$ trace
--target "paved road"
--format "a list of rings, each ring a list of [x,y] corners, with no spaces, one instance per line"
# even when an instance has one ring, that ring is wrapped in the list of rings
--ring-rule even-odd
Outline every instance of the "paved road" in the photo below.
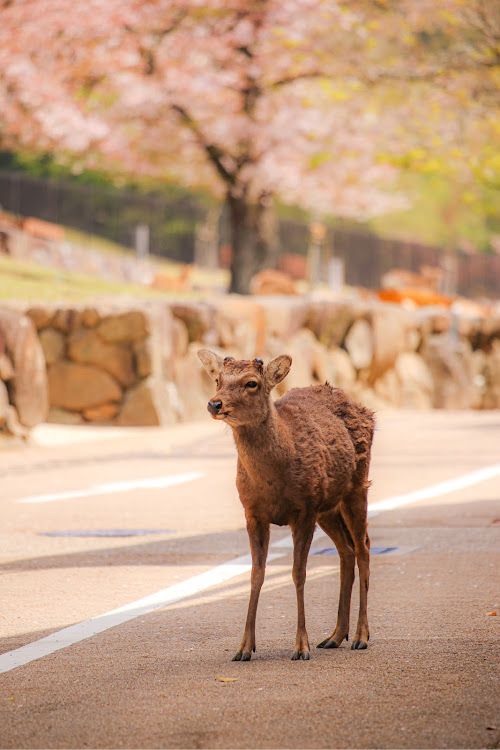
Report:
[[[158,747],[313,748],[445,748],[500,747],[500,587],[499,583],[500,485],[500,413],[387,413],[379,417],[372,470],[370,533],[373,547],[388,552],[373,555],[369,610],[372,640],[366,652],[313,650],[311,662],[290,662],[295,630],[295,604],[288,530],[275,528],[257,624],[257,652],[250,663],[230,662],[243,630],[248,594],[248,548],[242,510],[234,489],[235,453],[225,426],[210,422],[161,430],[85,431],[46,427],[36,432],[37,443],[21,451],[1,450],[0,602],[0,746],[4,748]],[[332,631],[337,603],[339,558],[330,554],[310,555],[305,605],[309,635],[316,644]],[[67,536],[56,532],[144,531],[138,536]],[[331,547],[327,539],[317,536],[312,547],[315,553]]]

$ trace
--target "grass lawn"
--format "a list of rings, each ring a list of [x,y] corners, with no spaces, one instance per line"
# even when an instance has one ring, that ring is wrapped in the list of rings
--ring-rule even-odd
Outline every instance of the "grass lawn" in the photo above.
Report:
[[[0,300],[19,303],[47,302],[58,303],[82,303],[110,297],[123,297],[141,299],[158,300],[166,297],[199,298],[205,293],[223,292],[229,284],[229,275],[227,271],[205,269],[194,267],[189,270],[189,282],[187,291],[175,283],[185,266],[174,261],[157,257],[152,258],[158,273],[172,281],[172,288],[156,289],[144,284],[108,280],[95,275],[80,273],[7,256],[0,255]],[[64,228],[65,240],[81,247],[88,247],[104,256],[111,255],[131,256],[131,251],[111,241],[94,236],[90,236],[72,229]]]
[[[204,289],[216,289],[221,282],[220,273],[194,269],[192,280],[195,291],[178,291],[172,292],[154,289],[142,284],[107,281],[98,277],[67,271],[63,269],[44,266],[0,255],[0,303],[4,301],[24,303],[43,302],[60,303],[85,303],[93,300],[119,296],[138,299],[159,300],[168,296],[198,298],[202,295]],[[180,267],[173,264],[165,264],[165,273],[174,278],[178,275]]]

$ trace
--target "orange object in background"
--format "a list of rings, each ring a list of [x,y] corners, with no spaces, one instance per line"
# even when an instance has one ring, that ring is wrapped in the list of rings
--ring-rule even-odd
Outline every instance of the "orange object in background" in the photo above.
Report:
[[[415,304],[415,306],[437,306],[435,305],[450,307],[454,300],[433,290],[419,287],[405,287],[401,288],[386,288],[377,290],[376,293],[379,299],[386,302],[401,303],[409,301]]]
[[[64,239],[64,230],[61,226],[32,217],[28,217],[22,221],[22,229],[30,234],[42,239],[61,241]]]
[[[163,291],[180,292],[191,290],[191,284],[190,279],[194,266],[191,264],[185,264],[182,268],[177,276],[161,272],[156,273],[153,281],[151,284],[152,288],[158,289]]]
[[[287,274],[292,278],[296,280],[305,280],[307,277],[307,260],[306,256],[301,255],[294,253],[285,253],[280,256],[278,266],[279,270]]]
[[[278,294],[285,295],[297,295],[297,290],[294,281],[288,274],[276,269],[264,269],[256,274],[251,280],[250,285],[251,294],[258,295]]]

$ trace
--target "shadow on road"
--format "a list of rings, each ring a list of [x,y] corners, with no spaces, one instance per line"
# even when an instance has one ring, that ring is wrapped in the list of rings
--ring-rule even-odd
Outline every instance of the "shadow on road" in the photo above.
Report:
[[[139,542],[129,545],[34,557],[0,564],[0,572],[24,571],[42,569],[99,567],[114,566],[141,566],[146,565],[155,566],[162,565],[171,566],[180,565],[184,566],[217,563],[221,561],[221,556],[232,555],[236,556],[248,552],[248,541],[246,529],[196,535],[179,538]]]
[[[182,537],[148,540],[127,545],[119,544],[104,548],[26,558],[0,564],[0,573],[50,569],[81,568],[115,566],[197,566],[207,564],[218,564],[224,556],[245,554],[249,551],[246,529],[199,534]],[[441,528],[450,529],[458,527],[500,529],[500,504],[497,500],[479,499],[472,502],[446,503],[411,506],[386,512],[368,522],[373,546],[400,546],[407,543],[423,545],[424,535],[419,535],[419,528]],[[330,546],[328,538],[324,537],[321,543],[322,548]],[[401,535],[397,535],[388,529],[399,529]],[[411,533],[411,541],[406,538]]]

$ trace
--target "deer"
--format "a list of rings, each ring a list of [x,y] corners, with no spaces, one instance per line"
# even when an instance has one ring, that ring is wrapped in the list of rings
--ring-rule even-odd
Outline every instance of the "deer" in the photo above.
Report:
[[[292,389],[274,402],[270,392],[287,376],[293,360],[287,353],[274,358],[265,366],[262,359],[238,360],[230,356],[223,357],[207,349],[200,349],[197,355],[216,387],[216,393],[206,406],[212,418],[224,422],[231,427],[237,451],[236,485],[244,510],[252,560],[250,597],[243,637],[232,661],[249,661],[256,650],[255,627],[259,596],[263,585],[272,524],[290,527],[293,540],[293,558],[292,577],[295,585],[297,602],[297,630],[292,660],[310,660],[310,647],[305,621],[304,591],[308,556],[317,523],[334,543],[340,557],[340,591],[336,625],[330,636],[318,644],[317,648],[330,649],[339,648],[344,639],[348,642],[351,598],[357,561],[360,585],[359,613],[356,632],[351,647],[354,651],[366,649],[369,641],[367,602],[369,584],[370,542],[367,529],[367,495],[370,484],[368,476],[375,421],[373,412],[355,401],[344,391],[327,383]]]

